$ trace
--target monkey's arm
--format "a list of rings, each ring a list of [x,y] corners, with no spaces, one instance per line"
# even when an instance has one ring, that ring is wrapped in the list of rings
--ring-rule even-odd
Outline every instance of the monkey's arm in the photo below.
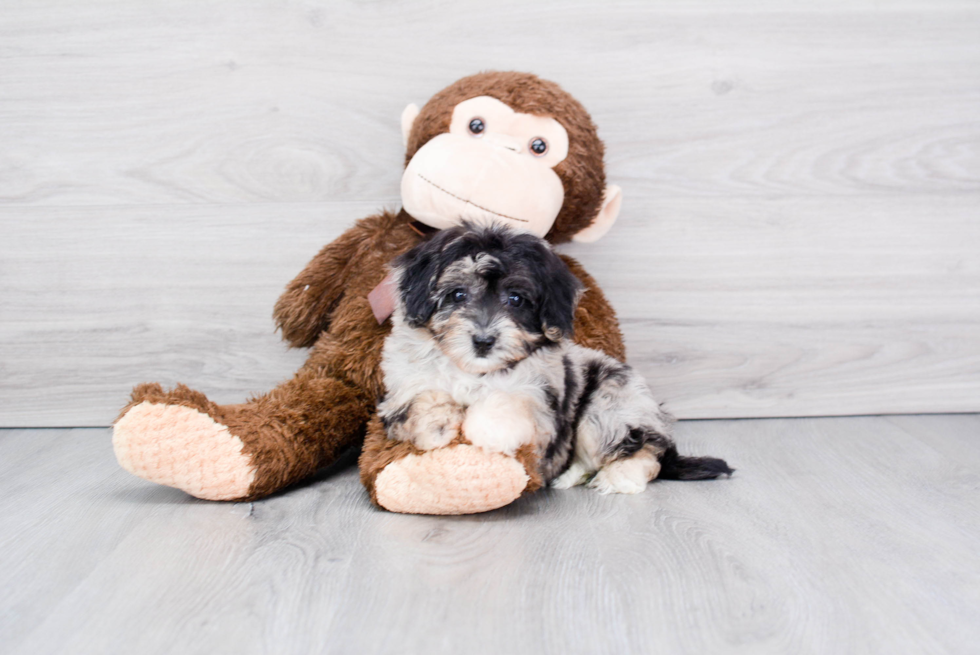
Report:
[[[620,361],[625,361],[625,347],[615,312],[596,282],[577,261],[565,255],[559,255],[573,273],[584,285],[585,291],[576,310],[574,326],[574,341],[582,346],[602,351]]]
[[[321,333],[329,327],[332,314],[342,299],[352,275],[359,272],[359,263],[363,256],[379,247],[379,243],[391,229],[396,217],[385,213],[360,220],[335,240],[325,246],[289,284],[275,305],[273,316],[284,338],[292,347],[309,347],[313,345]]]

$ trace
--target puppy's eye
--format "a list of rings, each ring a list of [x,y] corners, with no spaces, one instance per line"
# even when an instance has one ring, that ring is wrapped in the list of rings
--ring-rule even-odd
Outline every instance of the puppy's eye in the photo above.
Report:
[[[518,308],[521,307],[525,304],[525,299],[521,295],[514,293],[510,293],[507,298],[507,304],[512,307]]]
[[[455,289],[448,294],[448,298],[454,303],[458,304],[466,302],[468,298],[468,294],[465,289]]]
[[[480,117],[476,117],[470,120],[468,127],[472,135],[477,137],[482,136],[482,134],[486,128],[485,122]]]
[[[539,157],[545,155],[548,149],[548,144],[542,137],[534,137],[529,143],[529,148],[532,154]]]

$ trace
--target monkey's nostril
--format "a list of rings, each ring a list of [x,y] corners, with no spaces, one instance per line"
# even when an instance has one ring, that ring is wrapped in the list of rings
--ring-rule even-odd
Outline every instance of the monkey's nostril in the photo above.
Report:
[[[481,357],[487,355],[495,343],[496,339],[494,336],[484,335],[475,335],[472,340],[477,355]]]

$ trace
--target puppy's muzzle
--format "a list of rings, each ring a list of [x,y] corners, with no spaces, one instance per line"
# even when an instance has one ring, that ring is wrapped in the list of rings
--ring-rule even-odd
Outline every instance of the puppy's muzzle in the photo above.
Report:
[[[492,335],[474,335],[472,339],[475,353],[479,357],[486,357],[493,347],[496,342],[496,337]]]

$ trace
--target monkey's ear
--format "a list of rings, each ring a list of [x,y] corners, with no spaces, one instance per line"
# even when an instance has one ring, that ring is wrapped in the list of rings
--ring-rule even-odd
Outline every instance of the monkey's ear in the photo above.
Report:
[[[583,243],[592,243],[603,237],[609,230],[617,218],[621,207],[622,197],[622,189],[616,185],[608,185],[605,190],[602,205],[596,217],[590,225],[573,236],[572,241]]]
[[[419,107],[415,103],[411,103],[406,106],[401,115],[401,127],[403,143],[403,147],[407,147],[409,138],[413,124],[420,111]]]

